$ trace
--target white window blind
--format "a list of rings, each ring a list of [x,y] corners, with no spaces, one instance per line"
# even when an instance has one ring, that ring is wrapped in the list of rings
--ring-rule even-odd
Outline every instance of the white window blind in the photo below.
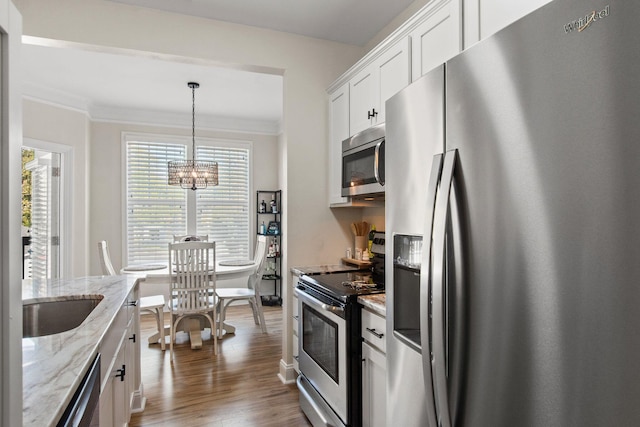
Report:
[[[38,165],[32,169],[32,208],[31,213],[32,217],[31,238],[32,262],[32,278],[37,279],[45,279],[49,278],[48,272],[49,248],[49,244],[51,237],[49,226],[50,206],[48,194],[49,194],[49,167],[46,165]]]
[[[127,141],[127,236],[127,264],[141,263],[155,261],[166,261],[168,257],[168,243],[173,240],[173,235],[185,234],[187,227],[187,195],[184,189],[167,185],[167,161],[186,159],[186,146],[178,143],[159,143],[139,141]]]
[[[187,190],[167,184],[167,161],[188,159],[187,143],[146,142],[127,138],[127,264],[151,262],[165,262],[168,255],[167,245],[175,235],[190,234],[209,235],[209,240],[216,241],[216,256],[217,260],[250,258],[249,175],[249,159],[250,151],[245,143],[241,148],[220,143],[217,147],[214,140],[196,147],[198,161],[218,161],[219,175],[219,185],[196,191]]]
[[[249,150],[245,148],[240,148],[205,146],[197,146],[197,159],[205,161],[216,161],[218,165],[219,184],[210,191],[196,191],[196,214],[197,234],[208,234],[210,240],[216,240],[216,258],[221,259],[249,259],[249,245]]]

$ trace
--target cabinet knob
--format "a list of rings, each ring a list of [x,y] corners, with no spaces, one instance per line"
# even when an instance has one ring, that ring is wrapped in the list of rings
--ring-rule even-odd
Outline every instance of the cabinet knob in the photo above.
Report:
[[[375,111],[375,109],[374,107],[370,113],[368,110],[368,119],[375,118],[378,114],[379,113]]]
[[[136,341],[136,334],[134,333],[130,338],[129,336],[129,340],[133,341],[134,344]]]

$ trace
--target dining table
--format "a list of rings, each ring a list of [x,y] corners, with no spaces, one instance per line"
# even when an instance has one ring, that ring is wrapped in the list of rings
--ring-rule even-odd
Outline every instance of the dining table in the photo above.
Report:
[[[140,297],[164,294],[165,301],[170,301],[170,289],[171,271],[166,263],[139,263],[126,266],[119,270],[121,274],[137,276],[140,280]],[[224,260],[216,262],[215,271],[216,281],[239,279],[250,276],[257,269],[257,264],[252,260]],[[198,315],[183,321],[183,330],[188,332],[192,350],[202,348],[202,340],[201,336],[202,322]],[[149,343],[156,343],[168,335],[166,326],[164,331],[158,331],[149,337]],[[235,327],[226,321],[222,328],[224,334],[235,334]],[[165,324],[162,319],[161,324]]]

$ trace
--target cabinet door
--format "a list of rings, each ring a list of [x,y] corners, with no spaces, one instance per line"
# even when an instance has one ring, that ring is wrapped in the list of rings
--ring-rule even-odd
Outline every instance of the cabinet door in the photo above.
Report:
[[[298,299],[294,293],[292,292],[293,296],[292,301],[292,329],[293,333],[292,338],[292,352],[294,369],[298,372],[300,371],[299,368],[298,358],[299,352],[299,326],[298,328],[299,314]],[[292,280],[292,290],[296,287],[298,282],[299,276],[293,273]]]
[[[505,0],[479,0],[479,16],[475,18],[479,19],[480,37],[482,39],[486,38],[522,17],[551,1],[552,0],[503,1]],[[465,21],[469,19],[474,19],[474,17],[466,15],[466,7],[470,0],[464,0],[465,4]]]
[[[432,69],[458,54],[462,48],[462,40],[460,2],[456,0],[435,3],[432,9],[427,14],[427,18],[411,34],[412,81],[416,80]]]
[[[126,382],[127,373],[125,350],[128,330],[121,330],[116,351],[106,372],[108,377],[100,396],[100,412],[99,417],[101,426],[124,426],[128,423],[129,411],[125,406],[125,401],[128,405],[127,387]],[[123,364],[125,367],[125,381],[123,381],[122,374]]]
[[[353,135],[371,126],[372,122],[369,116],[373,111],[374,107],[378,112],[377,101],[378,96],[377,89],[377,82],[378,76],[375,66],[369,66],[349,80],[349,135]]]
[[[362,385],[363,427],[384,427],[386,422],[386,358],[384,354],[376,350],[367,343],[363,341],[362,348],[363,369],[362,372]]]
[[[329,115],[330,123],[328,147],[328,158],[329,162],[328,179],[328,194],[329,204],[344,203],[349,199],[341,196],[342,156],[342,141],[349,137],[349,85],[345,84],[336,91],[330,94],[329,103]]]
[[[378,113],[374,119],[373,124],[381,123],[385,122],[385,101],[410,84],[410,42],[408,36],[394,45],[379,58],[376,62],[376,71],[378,75],[377,81],[378,85],[376,89],[378,96],[376,111]]]
[[[131,413],[131,408],[133,400],[133,394],[136,389],[136,347],[139,336],[135,331],[135,323],[132,317],[128,327],[123,345],[124,349],[124,363],[126,367],[126,372],[124,384],[125,389],[124,394],[124,414],[126,422],[128,423]]]
[[[116,356],[116,360],[114,366],[114,371],[112,372],[113,392],[113,411],[114,409],[113,418],[114,422],[113,425],[118,427],[127,425],[129,412],[126,407],[129,401],[128,397],[127,376],[130,372],[127,372],[126,353],[127,330],[125,330],[119,350]],[[124,378],[121,377],[124,373]]]
[[[113,391],[113,380],[110,378],[106,383],[104,388],[101,392],[99,406],[99,426],[111,426],[115,425],[113,416],[114,412]]]

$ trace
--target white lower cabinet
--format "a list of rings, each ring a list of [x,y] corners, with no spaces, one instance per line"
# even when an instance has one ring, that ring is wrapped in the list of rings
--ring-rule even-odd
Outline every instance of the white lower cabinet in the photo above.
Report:
[[[128,425],[134,402],[134,397],[140,388],[139,357],[139,324],[138,320],[139,310],[137,306],[138,296],[137,285],[122,306],[115,319],[100,345],[101,361],[101,383],[100,406],[100,426],[124,426]]]
[[[384,427],[386,420],[386,341],[385,328],[386,322],[384,318],[363,308],[362,315],[362,330],[361,334],[363,339],[362,348],[362,415],[363,427]]]
[[[299,346],[298,329],[298,317],[299,315],[298,298],[296,297],[294,292],[292,292],[293,297],[292,300],[292,332],[293,330],[292,339],[292,350],[293,366],[297,374],[300,372],[298,359],[299,351],[298,344]],[[292,289],[295,289],[299,278],[300,277],[294,274],[292,283],[293,283]]]
[[[385,354],[377,350],[366,342],[362,343],[362,354],[363,372],[362,383],[363,391],[362,395],[363,407],[363,427],[384,427],[386,420],[386,358]]]

